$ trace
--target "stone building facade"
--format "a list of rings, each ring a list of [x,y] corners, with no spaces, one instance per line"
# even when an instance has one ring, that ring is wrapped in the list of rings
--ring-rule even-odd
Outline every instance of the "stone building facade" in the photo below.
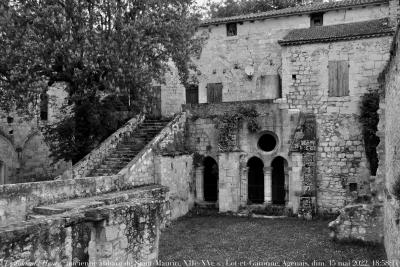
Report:
[[[197,66],[196,78],[199,82],[186,91],[186,110],[192,117],[188,122],[189,135],[188,142],[192,150],[205,158],[195,170],[196,180],[196,198],[198,202],[210,200],[218,204],[220,211],[236,211],[248,204],[278,204],[293,209],[295,213],[307,206],[315,212],[335,212],[358,198],[371,195],[370,183],[376,175],[371,172],[365,151],[361,125],[359,121],[361,99],[364,94],[379,90],[378,77],[389,60],[391,43],[398,16],[399,1],[377,0],[346,0],[337,2],[323,3],[268,12],[206,21],[199,27],[198,34],[207,37],[200,56],[195,59]],[[219,130],[218,119],[225,114],[234,113],[242,106],[256,109],[260,115],[257,119],[260,129],[253,134],[246,130],[246,123],[241,125],[236,137],[238,145],[234,150],[222,152],[218,147]],[[264,151],[260,145],[260,140],[267,135],[271,137],[268,142],[274,144],[270,151]],[[263,201],[253,201],[249,194],[252,186],[259,187],[257,194],[263,194]],[[254,182],[254,173],[262,174],[262,181]],[[169,90],[169,99],[175,92],[182,101],[182,94]],[[277,195],[284,196],[283,201],[275,199]],[[250,170],[253,163],[259,170]],[[196,95],[193,102],[193,87]],[[306,134],[308,128],[313,134]]]

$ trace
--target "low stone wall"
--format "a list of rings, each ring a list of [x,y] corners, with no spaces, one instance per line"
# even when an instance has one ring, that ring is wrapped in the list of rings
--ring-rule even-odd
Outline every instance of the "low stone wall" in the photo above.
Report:
[[[144,115],[138,115],[138,116],[130,120],[122,127],[100,144],[98,148],[95,149],[81,160],[73,166],[72,171],[66,172],[62,175],[56,178],[63,178],[68,179],[75,178],[73,179],[81,178],[86,176],[90,170],[99,165],[108,154],[116,148],[123,138],[131,134],[145,118]]]
[[[371,243],[382,243],[383,239],[383,205],[379,204],[356,204],[352,205],[349,205],[344,208],[337,219],[329,224],[329,228],[331,231],[330,235],[332,239],[340,241],[361,241]]]
[[[27,215],[31,212],[34,207],[45,204],[50,204],[60,202],[64,200],[78,198],[88,197],[116,191],[126,190],[134,187],[124,180],[123,176],[117,176],[99,177],[94,177],[66,180],[60,180],[40,182],[30,183],[4,185],[0,186],[0,226],[25,220]]]
[[[79,209],[57,215],[47,216],[7,227],[0,227],[0,265],[5,267],[12,266],[53,266],[78,266],[83,263],[92,264],[88,266],[111,266],[110,264],[128,264],[126,265],[112,265],[116,266],[135,266],[140,263],[145,266],[155,265],[158,255],[158,242],[160,234],[160,228],[165,220],[165,201],[166,187],[148,189],[149,198],[141,198],[137,197],[131,200],[125,201],[122,195],[120,201],[111,205],[81,210]]]
[[[168,186],[169,190],[167,197],[169,201],[171,216],[172,220],[183,216],[189,212],[189,210],[193,208],[195,197],[195,183],[193,169],[193,159],[192,155],[177,155],[175,156],[159,156],[157,160],[157,184],[160,184],[164,186]]]

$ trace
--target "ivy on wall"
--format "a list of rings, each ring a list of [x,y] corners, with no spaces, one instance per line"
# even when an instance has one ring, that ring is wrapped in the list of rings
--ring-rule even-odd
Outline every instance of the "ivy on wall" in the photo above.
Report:
[[[379,137],[376,134],[379,120],[379,116],[377,112],[379,108],[379,96],[378,92],[371,92],[366,94],[362,97],[361,110],[360,121],[362,125],[362,131],[364,142],[366,154],[367,158],[369,162],[371,175],[376,175],[377,170],[379,161],[376,149],[380,141]]]
[[[216,118],[217,120],[216,126],[219,130],[218,139],[218,146],[219,150],[223,152],[227,152],[235,150],[237,145],[236,138],[237,138],[237,134],[242,125],[243,121],[247,121],[247,127],[250,132],[256,132],[260,130],[260,126],[257,121],[259,115],[257,111],[254,107],[246,108],[248,107],[239,107],[236,112],[229,113],[225,113],[225,114]]]

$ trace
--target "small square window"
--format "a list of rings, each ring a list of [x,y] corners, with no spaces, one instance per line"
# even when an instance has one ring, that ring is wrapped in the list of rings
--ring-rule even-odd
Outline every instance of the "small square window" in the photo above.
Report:
[[[322,26],[323,26],[323,14],[321,13],[317,13],[315,14],[311,14],[310,17],[310,23],[311,27]]]
[[[237,34],[237,23],[228,23],[227,25],[226,23],[227,31],[227,36],[236,36]]]

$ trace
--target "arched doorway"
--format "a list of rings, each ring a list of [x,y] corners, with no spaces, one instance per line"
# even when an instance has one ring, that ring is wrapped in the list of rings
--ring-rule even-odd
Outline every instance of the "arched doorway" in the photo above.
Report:
[[[273,161],[271,165],[272,169],[272,203],[275,204],[280,205],[284,205],[285,203],[286,192],[285,187],[285,175],[286,171],[285,168],[286,164],[286,160],[282,157],[278,157],[273,160]]]
[[[206,157],[203,162],[204,166],[204,200],[207,201],[212,202],[216,202],[218,199],[218,182],[219,176],[218,165],[216,161],[212,158],[210,157]]]
[[[252,157],[248,162],[247,164],[248,170],[248,200],[252,203],[261,204],[259,203],[264,203],[264,165],[261,159],[260,159],[256,157]]]

